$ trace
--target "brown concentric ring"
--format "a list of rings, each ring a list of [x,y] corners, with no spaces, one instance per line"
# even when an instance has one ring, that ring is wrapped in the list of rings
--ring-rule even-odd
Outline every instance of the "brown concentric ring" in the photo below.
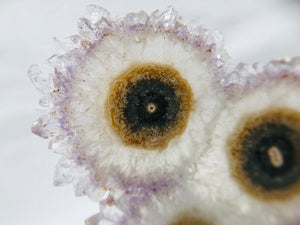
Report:
[[[187,81],[183,78],[178,71],[171,66],[151,63],[145,64],[134,64],[123,73],[116,77],[111,84],[106,105],[105,105],[108,117],[112,128],[119,136],[122,140],[124,144],[150,150],[163,150],[167,147],[170,140],[183,133],[187,125],[193,102],[193,93],[191,88]],[[173,90],[179,106],[178,111],[170,123],[169,122],[165,128],[147,127],[143,127],[139,129],[135,129],[129,121],[125,114],[125,110],[128,103],[128,96],[131,90],[139,85],[139,83],[153,80],[162,84]],[[156,110],[155,105],[148,104],[148,112],[153,114],[152,110]]]

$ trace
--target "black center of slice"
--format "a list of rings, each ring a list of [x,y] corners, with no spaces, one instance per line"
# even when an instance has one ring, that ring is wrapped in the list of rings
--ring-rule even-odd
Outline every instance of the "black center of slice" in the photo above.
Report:
[[[286,125],[280,123],[268,122],[269,123],[264,123],[253,129],[247,139],[243,144],[245,159],[244,169],[253,183],[257,184],[268,190],[285,188],[294,183],[300,178],[300,138],[298,133]]]
[[[151,128],[162,130],[166,129],[171,124],[176,121],[177,115],[179,111],[179,102],[175,93],[175,90],[167,84],[155,79],[149,79],[145,80],[142,80],[137,83],[131,87],[126,97],[127,102],[124,109],[124,114],[127,121],[129,125],[133,131],[138,131]]]

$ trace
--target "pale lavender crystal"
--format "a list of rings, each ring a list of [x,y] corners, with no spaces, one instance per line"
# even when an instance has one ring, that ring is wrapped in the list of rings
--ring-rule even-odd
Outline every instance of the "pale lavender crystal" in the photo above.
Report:
[[[145,11],[141,11],[137,13],[128,13],[125,18],[124,20],[124,24],[129,27],[140,26],[145,26],[147,23],[149,18],[146,12]]]
[[[109,19],[105,17],[100,17],[102,18],[95,23],[96,29],[96,30],[95,34],[97,39],[101,39],[101,38],[104,34],[109,33],[112,28],[112,23]]]
[[[69,51],[75,48],[77,48],[81,47],[80,43],[81,39],[81,36],[79,35],[71,35],[71,36],[61,39],[60,39],[56,37],[54,38],[55,44],[56,42],[57,47],[63,51]]]
[[[74,136],[66,134],[64,135],[60,135],[53,138],[49,141],[48,148],[52,150],[56,153],[60,153],[61,154],[65,153],[66,149],[66,145],[67,146],[73,142],[72,137]]]
[[[171,6],[169,6],[167,10],[161,13],[158,11],[153,12],[150,17],[151,24],[152,23],[157,25],[155,26],[161,26],[165,28],[166,30],[170,30],[173,29],[176,23],[180,18],[176,10]]]
[[[42,71],[39,67],[38,65],[31,65],[28,71],[28,75],[30,79],[35,87],[35,88],[41,92],[45,92],[50,91],[52,87],[51,80],[47,74],[42,73]]]
[[[256,80],[257,72],[256,65],[250,65],[243,63],[239,63],[236,68],[236,72],[237,70],[239,74],[238,79],[236,79],[233,81],[231,82],[233,83],[241,85],[251,85]]]
[[[238,84],[240,81],[240,77],[238,72],[236,71],[234,71],[230,73],[227,77],[222,79],[222,85],[225,85],[223,86],[228,87],[234,84]]]
[[[47,118],[40,117],[37,121],[33,123],[31,130],[32,132],[33,133],[43,138],[48,138],[50,134],[50,132],[47,128],[46,125],[47,127],[47,122],[48,122]]]
[[[243,93],[265,84],[264,82],[270,81],[276,79],[280,79],[284,76],[294,77],[300,77],[300,56],[292,58],[287,58],[276,60],[271,61],[265,65],[261,65],[257,63],[251,65],[244,63],[240,63],[225,77],[220,80],[220,84],[227,89],[230,96],[238,96],[243,94]]]
[[[58,163],[57,166],[57,168],[61,168],[55,171],[55,174],[54,185],[59,186],[66,184],[72,183],[74,179],[75,176],[70,175],[77,170],[74,171],[74,167],[71,160],[69,160],[64,157],[62,157]]]
[[[110,12],[104,8],[103,7],[92,4],[87,6],[88,17],[92,23],[96,23],[102,18],[110,18]]]
[[[78,22],[78,30],[80,35],[84,38],[91,41],[95,40],[96,37],[95,32],[96,27],[94,23],[93,23],[89,20],[86,18],[80,18]]]
[[[299,57],[280,59],[282,60],[273,60],[266,65],[265,65],[263,69],[263,73],[267,76],[276,78],[280,77],[284,75],[291,75],[300,76],[300,56],[297,56]]]

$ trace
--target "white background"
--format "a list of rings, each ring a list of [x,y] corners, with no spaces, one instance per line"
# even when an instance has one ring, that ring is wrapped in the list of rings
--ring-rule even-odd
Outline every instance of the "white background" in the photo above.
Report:
[[[59,1],[55,0],[0,0],[0,182],[0,225],[75,225],[83,224],[84,219],[97,212],[98,208],[97,204],[84,197],[79,198],[75,197],[71,186],[59,188],[53,186],[52,182],[55,165],[59,157],[47,149],[47,141],[35,136],[30,133],[30,126],[37,116],[35,109],[38,97],[26,74],[30,64],[42,63],[56,51],[51,37],[63,37],[77,33],[77,18],[84,16],[85,6],[89,3],[96,3],[108,9],[114,16],[124,16],[126,12],[144,10],[149,13],[156,9],[164,9],[172,3],[183,17],[185,22],[205,24],[211,28],[220,30],[223,34],[227,48],[234,62],[242,62],[253,63],[257,61],[264,63],[273,58],[300,55],[300,2],[295,0],[275,0],[271,1],[263,0],[211,0],[207,1],[201,0],[160,1],[156,0],[145,1],[133,0],[104,0],[100,1],[72,0]]]

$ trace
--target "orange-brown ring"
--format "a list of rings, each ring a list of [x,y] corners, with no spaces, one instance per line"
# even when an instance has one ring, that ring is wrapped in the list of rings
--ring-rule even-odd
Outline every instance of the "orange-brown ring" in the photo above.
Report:
[[[193,101],[193,93],[191,88],[187,81],[180,76],[179,72],[169,65],[163,65],[151,63],[146,64],[135,64],[123,73],[116,77],[111,84],[108,97],[106,103],[106,109],[108,118],[113,129],[121,138],[124,144],[142,148],[149,150],[163,150],[167,147],[170,140],[183,133],[187,125]],[[170,126],[163,130],[153,129],[146,129],[136,132],[133,131],[127,121],[123,110],[127,102],[126,97],[130,88],[139,82],[148,79],[155,79],[168,85],[174,89],[177,98],[180,106],[176,119]]]

